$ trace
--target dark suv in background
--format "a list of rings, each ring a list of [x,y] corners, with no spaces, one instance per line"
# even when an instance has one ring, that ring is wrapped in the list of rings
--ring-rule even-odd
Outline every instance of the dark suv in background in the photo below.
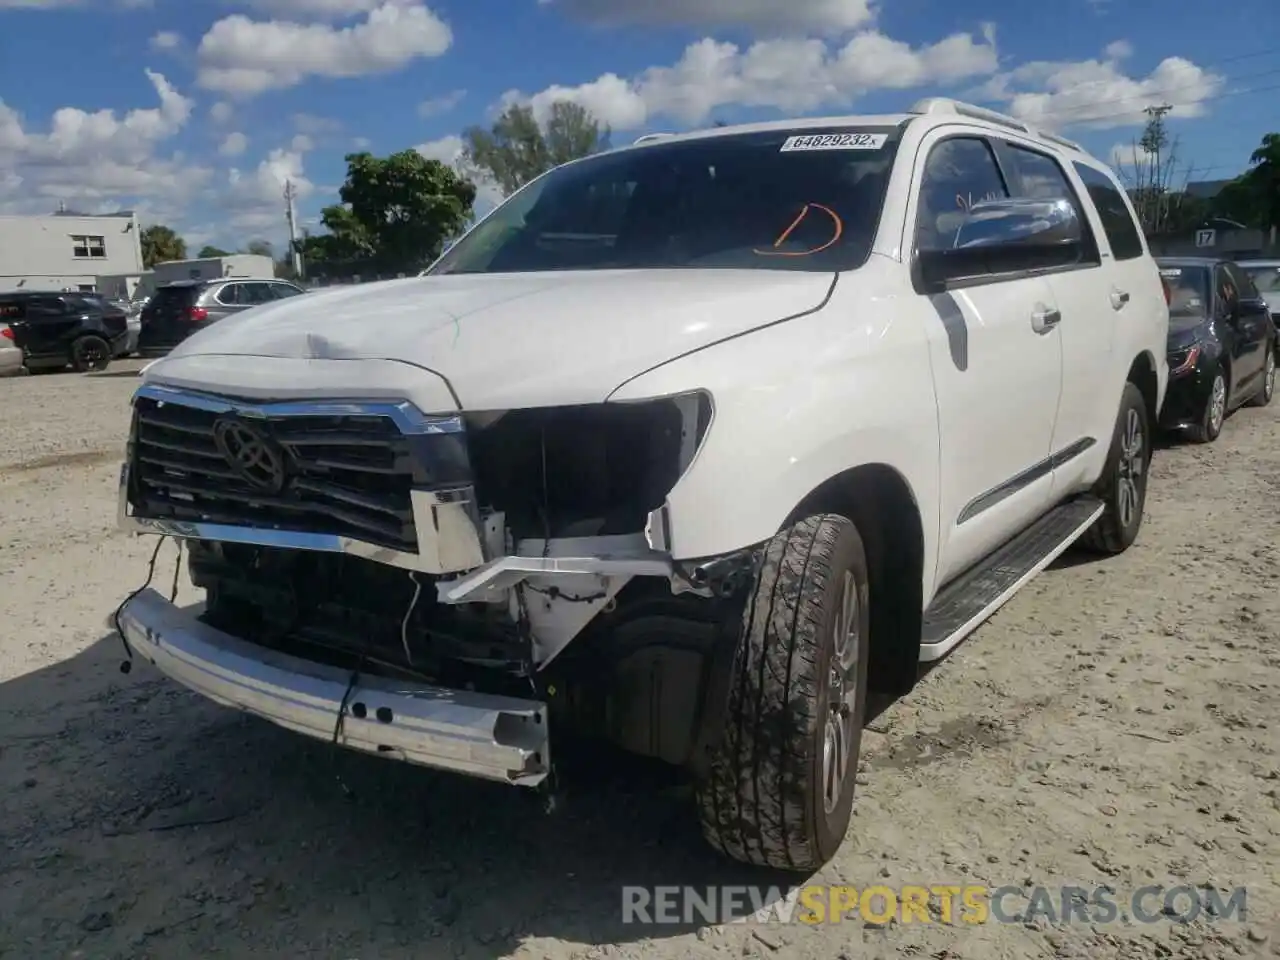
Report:
[[[9,324],[15,344],[23,350],[25,367],[30,371],[63,369],[69,364],[81,372],[106,370],[113,358],[125,351],[128,338],[128,313],[98,294],[49,291],[13,291],[0,294],[0,323]]]
[[[304,293],[304,289],[285,281],[263,278],[222,278],[215,280],[178,281],[160,286],[141,311],[138,350],[143,356],[159,356],[167,353],[192,334],[214,322],[259,305]]]

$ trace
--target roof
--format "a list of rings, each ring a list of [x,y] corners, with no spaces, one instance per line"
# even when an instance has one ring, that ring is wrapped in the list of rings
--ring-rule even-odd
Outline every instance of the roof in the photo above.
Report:
[[[896,127],[915,117],[915,114],[899,113],[900,114],[830,116],[775,120],[714,127],[680,133],[651,135],[654,139],[638,138],[648,144],[680,142],[718,137],[790,130],[813,130],[825,128],[859,126]],[[621,150],[634,148],[635,143],[617,148]]]

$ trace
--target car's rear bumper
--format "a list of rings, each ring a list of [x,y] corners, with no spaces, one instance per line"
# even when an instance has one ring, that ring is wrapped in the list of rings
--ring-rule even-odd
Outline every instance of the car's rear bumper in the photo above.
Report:
[[[535,786],[547,777],[550,761],[546,705],[539,702],[449,689],[360,675],[347,698],[347,709],[336,739],[340,745],[415,764],[523,786]],[[121,630],[134,651],[174,680],[216,702],[253,713],[286,728],[319,740],[333,740],[338,714],[351,678],[349,671],[289,656],[239,639],[214,628],[148,588],[128,602],[120,614]]]

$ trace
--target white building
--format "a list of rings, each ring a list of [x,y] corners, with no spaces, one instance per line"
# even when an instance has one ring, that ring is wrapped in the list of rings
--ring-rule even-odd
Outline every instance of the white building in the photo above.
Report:
[[[98,290],[100,277],[133,278],[133,284],[143,271],[139,224],[135,213],[124,211],[107,215],[87,215],[60,213],[42,216],[0,216],[0,291],[19,289],[38,290]]]

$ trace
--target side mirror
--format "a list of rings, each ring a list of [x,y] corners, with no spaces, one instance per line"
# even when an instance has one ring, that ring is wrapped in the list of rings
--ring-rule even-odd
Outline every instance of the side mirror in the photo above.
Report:
[[[1064,199],[1006,198],[975,203],[963,216],[948,247],[918,251],[916,267],[921,284],[927,292],[942,292],[949,282],[965,278],[1004,274],[1023,270],[1046,269],[1071,265],[1082,260],[1085,240],[1083,227],[1073,205]]]

